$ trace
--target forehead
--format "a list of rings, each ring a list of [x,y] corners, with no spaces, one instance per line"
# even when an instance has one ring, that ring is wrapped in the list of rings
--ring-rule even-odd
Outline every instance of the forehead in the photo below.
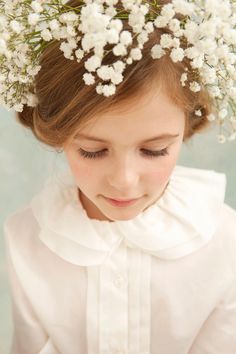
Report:
[[[164,91],[160,89],[151,90],[142,96],[124,105],[121,105],[112,111],[101,114],[90,121],[84,126],[80,128],[75,136],[75,139],[80,139],[83,135],[96,137],[110,142],[115,141],[128,139],[130,141],[140,141],[145,138],[147,139],[155,135],[170,134],[177,134],[179,129],[183,124],[184,120],[184,113],[182,109],[174,103]]]

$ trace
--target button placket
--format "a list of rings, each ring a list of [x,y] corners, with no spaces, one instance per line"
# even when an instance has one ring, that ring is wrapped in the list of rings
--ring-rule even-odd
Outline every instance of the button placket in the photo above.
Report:
[[[100,280],[100,308],[99,312],[100,316],[99,337],[100,337],[99,344],[99,348],[100,352],[118,353],[120,352],[124,354],[127,353],[128,347],[128,295],[126,285],[128,282],[126,278],[127,270],[127,249],[122,245],[119,246],[101,267]]]
[[[121,289],[125,287],[126,287],[127,283],[127,278],[126,276],[121,274],[122,273],[115,273],[113,279],[113,283],[116,288]]]

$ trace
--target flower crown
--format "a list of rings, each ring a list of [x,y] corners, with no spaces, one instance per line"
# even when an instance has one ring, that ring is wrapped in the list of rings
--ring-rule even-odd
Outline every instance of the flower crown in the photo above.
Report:
[[[108,97],[116,93],[116,86],[123,81],[123,73],[127,65],[142,59],[142,51],[150,33],[157,28],[167,28],[171,32],[162,34],[160,41],[153,46],[150,53],[153,59],[158,59],[166,54],[170,55],[173,62],[181,62],[186,56],[190,61],[191,67],[198,72],[200,80],[189,82],[187,67],[181,77],[182,86],[189,84],[190,91],[199,92],[204,84],[213,100],[216,111],[208,115],[208,119],[219,124],[218,142],[232,141],[236,139],[236,21],[236,0],[174,0],[161,6],[158,0],[147,1],[141,0],[78,0],[78,5],[72,7],[66,0],[0,0],[0,104],[8,108],[22,113],[24,104],[33,107],[38,103],[34,83],[35,77],[41,68],[39,64],[40,55],[47,46],[54,41],[62,41],[60,48],[67,59],[81,61],[86,54],[91,53],[90,57],[83,63],[87,72],[82,77],[86,85],[94,85],[97,76],[100,80],[96,87],[96,92]],[[113,53],[118,60],[111,65],[103,65],[102,61],[108,51],[104,50],[107,44],[113,45]],[[131,30],[123,30],[123,19],[127,20]],[[131,46],[135,37],[138,43],[136,47]],[[194,113],[200,117],[203,113],[199,110]],[[182,43],[188,44],[182,49]]]

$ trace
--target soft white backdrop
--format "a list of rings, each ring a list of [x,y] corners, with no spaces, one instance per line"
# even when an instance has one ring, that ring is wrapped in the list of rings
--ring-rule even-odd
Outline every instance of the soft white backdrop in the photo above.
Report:
[[[64,169],[66,164],[63,154],[58,154],[51,148],[37,141],[29,131],[17,123],[13,114],[0,107],[0,226],[0,322],[0,353],[10,353],[10,341],[12,330],[12,324],[10,310],[10,296],[6,273],[4,240],[2,224],[7,216],[29,201],[34,194],[41,188],[48,175],[52,174],[52,171]],[[236,150],[236,142],[221,145],[217,143],[215,138],[216,130],[212,129],[209,133],[199,134],[194,137],[188,144],[183,146],[178,164],[198,168],[210,169],[225,173],[227,178],[226,202],[231,206],[236,209],[236,162],[235,154]]]

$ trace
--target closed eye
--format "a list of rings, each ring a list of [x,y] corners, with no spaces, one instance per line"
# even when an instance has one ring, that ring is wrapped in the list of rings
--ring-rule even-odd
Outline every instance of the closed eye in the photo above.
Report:
[[[164,149],[156,151],[145,149],[141,149],[142,154],[143,154],[148,158],[156,158],[161,156],[165,156],[169,154],[168,149],[169,148],[164,148]],[[107,150],[105,149],[95,152],[89,152],[84,150],[80,148],[79,151],[78,149],[80,155],[85,158],[92,159],[104,157],[106,154]]]

